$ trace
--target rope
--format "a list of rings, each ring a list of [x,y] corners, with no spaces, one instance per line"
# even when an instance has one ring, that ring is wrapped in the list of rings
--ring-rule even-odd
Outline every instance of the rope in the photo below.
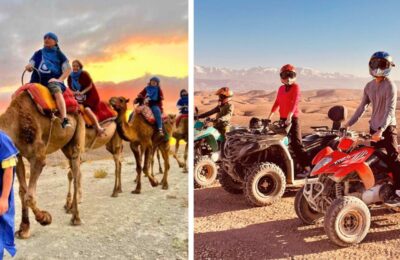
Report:
[[[51,139],[53,127],[53,124],[56,118],[53,112],[52,115],[50,125],[49,135],[47,140],[45,148],[45,149],[47,153],[47,149]]]

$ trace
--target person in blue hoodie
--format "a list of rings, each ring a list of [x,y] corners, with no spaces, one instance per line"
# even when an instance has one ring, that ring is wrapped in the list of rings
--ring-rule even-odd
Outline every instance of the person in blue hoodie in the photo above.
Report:
[[[61,121],[62,128],[71,127],[71,125],[66,114],[66,106],[63,94],[67,87],[64,84],[64,80],[67,79],[71,72],[71,67],[67,58],[60,49],[58,45],[58,37],[54,33],[50,32],[44,35],[44,46],[41,50],[36,51],[30,60],[28,65],[24,66],[26,70],[31,72],[35,70],[31,77],[31,83],[38,83],[47,87],[55,99],[59,111],[61,116],[62,122]]]
[[[180,121],[183,116],[186,117],[187,117],[188,113],[188,93],[186,89],[182,89],[180,92],[180,98],[178,101],[176,105],[179,111],[179,115],[176,121],[176,125],[178,126]]]
[[[145,103],[147,103],[151,109],[155,118],[157,127],[158,128],[158,132],[160,136],[164,136],[162,117],[163,108],[163,104],[162,102],[164,98],[163,93],[160,86],[160,79],[157,77],[152,77],[149,82],[147,86],[139,93],[138,98],[139,99],[145,99]]]
[[[11,139],[4,132],[0,131],[0,160],[1,164],[0,171],[0,260],[3,260],[4,250],[6,250],[13,257],[16,253],[16,249],[14,241],[14,225],[15,211],[14,200],[13,183],[15,172],[15,168],[17,160],[18,151]]]

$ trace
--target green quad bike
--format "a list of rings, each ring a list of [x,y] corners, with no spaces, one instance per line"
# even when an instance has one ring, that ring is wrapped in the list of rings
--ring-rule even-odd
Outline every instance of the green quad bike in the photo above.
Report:
[[[194,184],[195,188],[203,188],[212,185],[216,180],[218,171],[217,162],[219,158],[219,147],[223,140],[223,136],[219,132],[217,129],[211,126],[207,126],[209,122],[213,121],[207,117],[204,121],[196,120],[194,127]]]
[[[233,194],[244,194],[248,203],[253,206],[267,206],[279,200],[283,195],[287,186],[298,186],[304,184],[304,177],[298,177],[297,174],[304,171],[295,155],[291,149],[287,135],[290,126],[286,126],[283,122],[278,121],[273,123],[269,120],[252,118],[249,128],[235,130],[227,133],[221,151],[219,169],[219,181],[224,190]],[[325,126],[318,126],[312,127],[313,133],[303,136],[303,144],[307,153],[308,158],[312,159],[319,151],[327,146],[335,148],[339,139],[341,122],[345,119],[347,112],[346,108],[342,106],[334,106],[328,111],[328,116],[333,122],[332,128]]]

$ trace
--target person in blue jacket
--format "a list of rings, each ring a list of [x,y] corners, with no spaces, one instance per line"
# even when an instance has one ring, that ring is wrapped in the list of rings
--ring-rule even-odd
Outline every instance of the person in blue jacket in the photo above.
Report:
[[[16,249],[14,241],[14,225],[15,211],[14,200],[13,183],[15,172],[15,168],[17,161],[18,150],[17,149],[10,138],[4,132],[0,131],[0,160],[1,164],[0,171],[0,260],[3,260],[4,250],[6,250],[13,257],[16,253]]]
[[[187,115],[188,113],[188,93],[186,89],[182,89],[180,92],[180,98],[177,103],[177,107],[181,115]]]
[[[35,68],[35,72],[31,75],[31,83],[38,83],[47,87],[55,99],[62,120],[61,124],[62,128],[71,127],[71,125],[66,114],[66,106],[63,94],[67,87],[64,84],[64,80],[67,79],[71,72],[71,67],[67,58],[60,49],[58,43],[58,37],[54,33],[50,32],[44,35],[44,46],[41,50],[36,51],[30,60],[28,65],[24,66],[26,70],[32,72]]]

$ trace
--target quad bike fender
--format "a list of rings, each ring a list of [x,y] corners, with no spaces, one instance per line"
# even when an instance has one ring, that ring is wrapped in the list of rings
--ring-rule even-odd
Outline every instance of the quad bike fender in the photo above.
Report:
[[[312,165],[316,165],[321,159],[330,154],[334,151],[333,150],[330,146],[326,147],[319,151],[315,156],[312,161]]]
[[[354,172],[356,172],[364,185],[365,189],[367,190],[371,188],[375,185],[375,179],[373,173],[371,169],[366,163],[362,162],[361,163],[357,163],[351,164],[345,167],[340,169],[330,178],[339,183],[344,178],[350,174]]]

